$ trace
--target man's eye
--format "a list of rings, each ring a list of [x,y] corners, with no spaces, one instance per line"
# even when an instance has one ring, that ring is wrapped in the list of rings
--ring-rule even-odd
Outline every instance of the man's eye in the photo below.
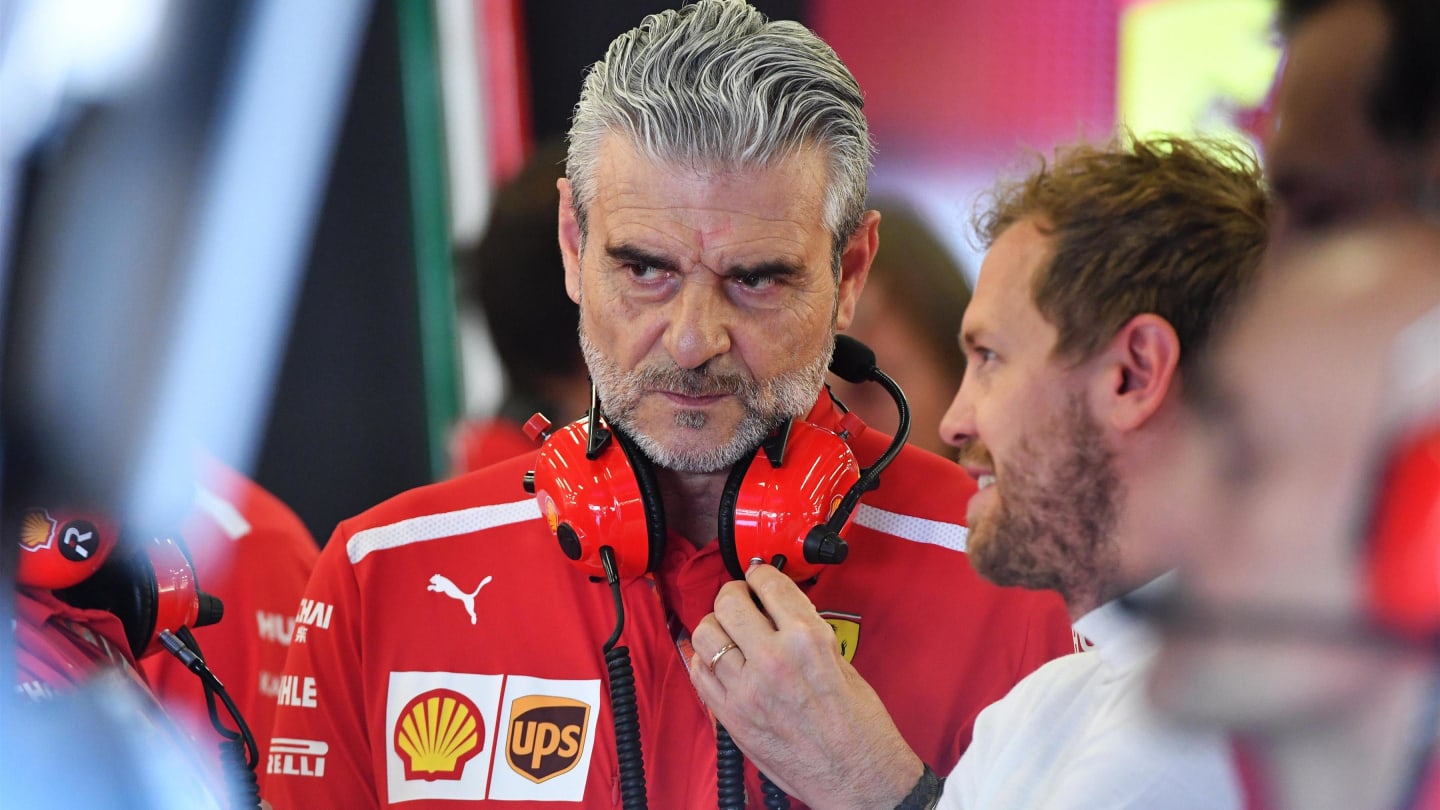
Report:
[[[646,264],[631,264],[626,266],[632,276],[638,280],[653,280],[663,275],[664,270],[658,266]]]
[[[777,280],[775,274],[769,273],[749,273],[735,277],[735,281],[738,285],[750,290],[761,290],[773,286]]]
[[[996,352],[983,347],[977,348],[973,351],[974,359],[974,365],[979,366],[983,366],[988,364],[996,358]]]

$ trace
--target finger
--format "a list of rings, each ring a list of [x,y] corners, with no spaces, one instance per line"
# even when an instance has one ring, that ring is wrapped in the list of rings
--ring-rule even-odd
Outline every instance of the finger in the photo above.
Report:
[[[732,716],[735,710],[731,706],[730,692],[717,675],[710,672],[703,661],[698,661],[690,669],[691,682],[699,698],[715,717],[716,721],[729,727],[736,718]]]
[[[746,572],[746,584],[759,601],[765,613],[776,628],[784,630],[787,626],[813,623],[818,617],[815,607],[796,583],[778,569],[769,565],[756,565]]]
[[[717,676],[710,672],[703,661],[697,656],[689,671],[692,684],[703,703],[713,712],[717,707],[724,704],[726,693],[724,686],[720,682]]]
[[[743,648],[753,645],[765,644],[767,639],[775,633],[775,626],[771,619],[757,606],[745,581],[733,581],[723,585],[716,597],[714,615],[724,633]]]
[[[743,668],[743,653],[739,647],[721,626],[714,613],[703,618],[691,635],[691,644],[694,654],[690,670],[702,668],[713,674],[718,673],[726,659],[735,659],[740,662],[735,666]]]
[[[738,675],[745,665],[745,654],[737,644],[731,642],[721,647],[707,659],[706,668],[724,683],[727,678]]]
[[[703,618],[696,626],[691,635],[691,644],[696,662],[702,665],[721,647],[732,640],[723,628],[715,614],[711,613]]]

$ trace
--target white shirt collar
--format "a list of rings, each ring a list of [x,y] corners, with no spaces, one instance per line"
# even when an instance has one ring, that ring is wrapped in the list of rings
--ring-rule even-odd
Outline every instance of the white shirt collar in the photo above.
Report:
[[[1125,672],[1142,665],[1158,651],[1159,637],[1151,625],[1120,604],[1122,596],[1103,604],[1076,620],[1074,629],[1093,643],[1102,660],[1109,668],[1118,672]],[[1145,597],[1153,597],[1174,587],[1174,572],[1167,572],[1127,594]]]

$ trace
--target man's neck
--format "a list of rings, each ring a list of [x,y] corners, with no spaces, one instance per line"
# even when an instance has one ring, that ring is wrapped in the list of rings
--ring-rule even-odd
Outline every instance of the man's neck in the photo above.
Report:
[[[711,473],[686,473],[656,469],[656,475],[662,498],[668,529],[678,534],[698,549],[710,544],[717,538],[719,505],[729,469]]]
[[[1129,571],[1125,564],[1125,559],[1118,546],[1112,546],[1110,557],[1098,560],[1090,570],[1072,572],[1060,590],[1072,623],[1105,604],[1143,585],[1163,573],[1164,569],[1149,571]]]
[[[1433,688],[1434,675],[1412,671],[1395,673],[1369,685],[1363,701],[1326,718],[1323,725],[1305,729],[1288,728],[1276,737],[1261,740],[1260,769],[1279,810],[1322,807],[1380,808],[1395,806],[1407,793],[1416,754],[1417,722],[1429,689]]]
[[[1106,556],[1096,564],[1095,569],[1067,584],[1063,594],[1072,622],[1101,606],[1149,583],[1174,568],[1174,555],[1155,537],[1147,536],[1136,529],[1137,517],[1122,506]]]

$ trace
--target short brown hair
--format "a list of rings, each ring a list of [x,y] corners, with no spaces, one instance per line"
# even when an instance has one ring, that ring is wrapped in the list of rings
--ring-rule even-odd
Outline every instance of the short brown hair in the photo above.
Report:
[[[1268,198],[1257,159],[1247,149],[1218,140],[1167,138],[1116,140],[1103,147],[1085,144],[1059,149],[1048,166],[1042,156],[1039,167],[1023,180],[1003,183],[993,190],[990,208],[978,216],[974,226],[987,249],[1004,231],[1024,218],[1032,220],[1053,242],[1053,257],[1033,280],[1032,298],[1039,312],[1059,330],[1055,354],[1078,363],[1091,358],[1131,317],[1153,312],[1173,325],[1181,344],[1180,368],[1187,369],[1202,350],[1214,327],[1258,273],[1267,237]]]

